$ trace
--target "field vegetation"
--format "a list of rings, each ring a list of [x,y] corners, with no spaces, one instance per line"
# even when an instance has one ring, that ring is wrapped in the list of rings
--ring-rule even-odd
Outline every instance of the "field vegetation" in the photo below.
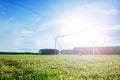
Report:
[[[0,57],[0,80],[120,80],[120,56],[118,55],[81,55],[83,56],[75,55],[21,55],[9,55],[1,54]]]

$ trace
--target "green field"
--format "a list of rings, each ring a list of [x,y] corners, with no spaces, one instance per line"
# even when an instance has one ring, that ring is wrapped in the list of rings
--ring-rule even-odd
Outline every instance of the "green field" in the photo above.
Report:
[[[88,55],[84,55],[80,56],[76,55],[7,55],[1,54],[0,57],[0,80],[120,80],[120,56],[118,55],[96,55],[92,56]]]

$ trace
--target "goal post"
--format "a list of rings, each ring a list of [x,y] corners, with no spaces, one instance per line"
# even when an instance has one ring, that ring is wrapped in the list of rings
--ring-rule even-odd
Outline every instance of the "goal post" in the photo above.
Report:
[[[79,33],[75,33],[71,34],[64,35],[56,36],[55,39],[55,49],[57,49],[57,45],[61,51],[63,49],[60,42],[59,43],[59,39],[63,38],[67,38],[69,36],[74,36],[74,35]],[[96,54],[99,55],[100,54],[99,47],[96,47],[98,46],[93,43],[95,42],[92,42],[88,44],[91,44],[91,48],[92,54],[91,52],[92,55]],[[73,49],[76,47],[78,46],[74,46]],[[56,55],[56,50],[55,53]],[[79,42],[78,41],[78,43],[79,43]]]

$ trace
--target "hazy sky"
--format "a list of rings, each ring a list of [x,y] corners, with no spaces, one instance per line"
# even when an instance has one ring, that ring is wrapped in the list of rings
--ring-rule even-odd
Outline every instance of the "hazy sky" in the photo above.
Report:
[[[120,0],[0,0],[0,51],[37,51],[42,48],[54,48],[54,40],[55,36],[68,34],[75,33],[75,35],[73,35],[58,39],[61,44],[62,48],[70,48],[82,46],[93,46],[91,45],[98,46],[109,46],[107,45],[114,46],[119,46],[120,44],[120,36],[119,38],[120,30]]]

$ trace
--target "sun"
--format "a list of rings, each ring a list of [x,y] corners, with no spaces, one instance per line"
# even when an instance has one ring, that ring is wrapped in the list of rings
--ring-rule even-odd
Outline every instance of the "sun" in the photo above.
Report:
[[[91,43],[97,43],[99,45],[104,42],[104,41],[107,37],[105,35],[104,31],[104,27],[101,25],[104,24],[104,23],[99,16],[82,15],[81,15],[73,14],[75,15],[71,15],[62,17],[61,22],[62,28],[61,32],[63,33],[61,34],[76,34],[71,36],[71,37],[73,41],[76,41],[76,44],[80,44],[77,46],[81,45],[82,46],[91,46]],[[71,39],[66,39],[63,41],[69,42],[70,40]]]

